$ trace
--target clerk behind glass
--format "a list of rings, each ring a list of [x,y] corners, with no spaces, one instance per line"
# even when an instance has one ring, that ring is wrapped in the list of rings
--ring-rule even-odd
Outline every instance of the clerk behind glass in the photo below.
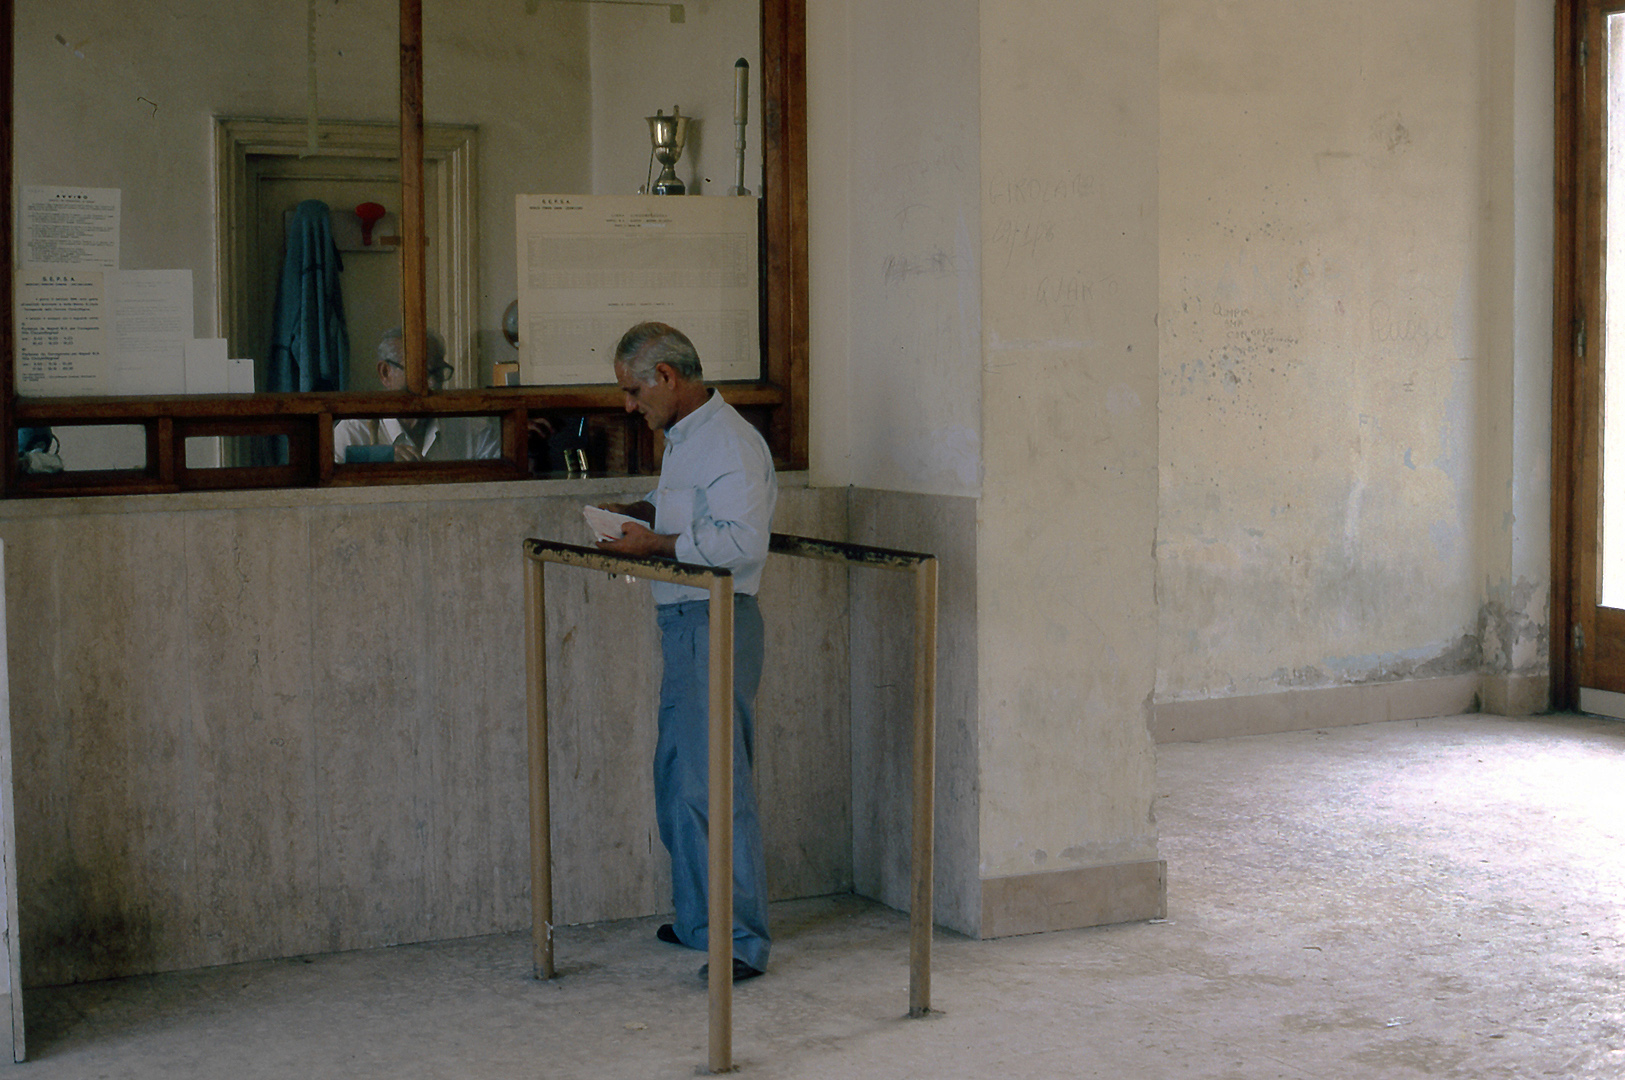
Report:
[[[379,462],[448,461],[496,458],[500,453],[497,422],[487,417],[416,417],[401,419],[345,419],[334,423],[334,462]],[[398,327],[386,332],[378,344],[377,375],[384,390],[402,390],[406,385],[403,331]],[[425,354],[430,384],[434,389],[442,388],[454,371],[445,361],[445,343],[435,331],[428,330]]]

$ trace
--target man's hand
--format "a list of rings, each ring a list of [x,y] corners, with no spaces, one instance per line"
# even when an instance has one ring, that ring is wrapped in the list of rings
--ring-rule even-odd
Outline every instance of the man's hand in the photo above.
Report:
[[[650,529],[636,523],[625,523],[622,527],[622,536],[616,540],[598,540],[596,546],[601,550],[616,554],[638,557],[655,556],[675,558],[677,536],[653,533]],[[628,514],[629,511],[608,506],[602,508]]]

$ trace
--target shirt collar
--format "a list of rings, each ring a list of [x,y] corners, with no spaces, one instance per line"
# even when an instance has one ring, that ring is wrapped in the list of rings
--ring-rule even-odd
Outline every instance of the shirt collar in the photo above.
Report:
[[[707,399],[702,405],[676,423],[664,433],[667,445],[677,445],[705,425],[703,424],[722,407],[722,399],[714,388],[709,388]]]
[[[397,418],[383,418],[378,422],[384,443],[392,444],[407,433]],[[425,453],[435,440],[438,429],[438,418],[430,418],[430,422],[421,429],[423,442],[420,447],[408,436],[408,440],[414,442],[414,446],[421,453]]]

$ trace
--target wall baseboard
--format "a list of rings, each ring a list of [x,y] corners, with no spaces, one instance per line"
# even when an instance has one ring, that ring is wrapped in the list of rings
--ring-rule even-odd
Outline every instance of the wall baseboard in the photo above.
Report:
[[[0,1017],[4,1017],[11,1034],[11,1046],[10,1059],[14,1064],[26,1061],[25,1046],[23,1041],[20,992],[14,993],[0,994]],[[0,1066],[6,1058],[0,1056]]]
[[[1475,674],[1287,691],[1267,694],[1154,704],[1151,731],[1155,743],[1185,742],[1460,714],[1479,710],[1481,676]]]
[[[1551,681],[1549,675],[1486,675],[1482,677],[1480,693],[1482,712],[1505,716],[1531,716],[1551,711]]]
[[[985,939],[1096,926],[1166,917],[1166,863],[1160,859],[1129,863],[983,879],[980,938]]]

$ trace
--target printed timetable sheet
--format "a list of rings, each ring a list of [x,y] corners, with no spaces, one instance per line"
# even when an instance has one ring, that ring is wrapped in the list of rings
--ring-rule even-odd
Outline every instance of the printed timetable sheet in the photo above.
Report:
[[[185,393],[185,353],[193,325],[193,283],[191,270],[55,271],[29,268],[16,273],[17,336],[16,391],[25,396],[132,395]]]
[[[758,329],[757,200],[739,197],[520,195],[516,199],[521,381],[529,385],[613,383],[612,353],[619,336],[638,321],[657,320],[677,327],[695,343],[708,381],[758,379],[761,369]]]

